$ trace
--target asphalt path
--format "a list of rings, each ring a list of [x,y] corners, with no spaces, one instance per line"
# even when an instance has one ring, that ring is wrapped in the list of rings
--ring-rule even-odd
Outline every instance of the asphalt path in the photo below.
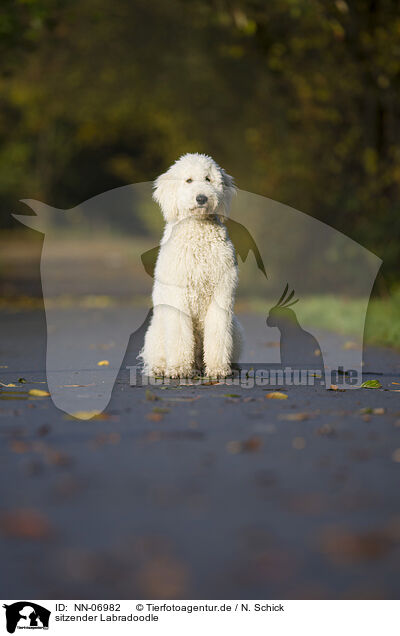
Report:
[[[46,390],[46,325],[43,310],[1,313],[0,381],[5,384],[0,391],[1,493],[0,515],[1,563],[0,592],[3,598],[93,599],[168,598],[268,598],[399,598],[400,588],[400,354],[383,348],[365,350],[364,380],[379,379],[382,389],[329,390],[321,386],[286,386],[282,390],[287,399],[267,398],[273,387],[217,384],[180,386],[131,386],[127,366],[134,364],[140,338],[132,338],[107,407],[99,417],[82,421],[57,410],[50,398],[29,395],[31,389]],[[255,316],[247,315],[241,321],[251,326]]]

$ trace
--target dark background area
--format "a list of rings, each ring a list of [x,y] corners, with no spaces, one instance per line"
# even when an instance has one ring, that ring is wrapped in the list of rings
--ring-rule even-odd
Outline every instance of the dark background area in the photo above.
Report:
[[[1,228],[18,228],[9,211],[21,211],[20,198],[36,198],[60,208],[69,208],[96,194],[121,185],[151,180],[183,152],[207,152],[236,177],[238,187],[276,199],[329,223],[380,256],[384,262],[377,289],[381,294],[397,285],[400,248],[399,184],[400,180],[399,94],[400,76],[400,10],[396,0],[269,0],[194,0],[134,0],[29,0],[3,0],[0,15],[0,200]],[[142,223],[137,232],[147,233]]]

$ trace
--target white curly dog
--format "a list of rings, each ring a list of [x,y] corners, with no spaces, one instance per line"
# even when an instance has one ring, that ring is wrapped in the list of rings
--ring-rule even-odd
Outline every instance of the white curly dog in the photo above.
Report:
[[[160,206],[166,222],[155,269],[153,293],[153,316],[145,336],[144,346],[141,352],[144,372],[148,375],[165,375],[171,377],[191,377],[194,372],[204,370],[208,377],[225,377],[231,373],[231,365],[239,359],[242,340],[242,329],[233,312],[234,298],[238,280],[238,271],[235,251],[224,223],[224,218],[228,215],[231,200],[236,191],[233,179],[208,156],[196,153],[183,155],[162,175],[155,180],[153,196]]]

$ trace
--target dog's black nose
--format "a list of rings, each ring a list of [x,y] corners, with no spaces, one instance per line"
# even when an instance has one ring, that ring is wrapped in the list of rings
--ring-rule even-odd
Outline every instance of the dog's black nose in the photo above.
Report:
[[[200,194],[196,196],[196,200],[199,205],[203,205],[207,202],[208,198],[208,197],[202,194]]]

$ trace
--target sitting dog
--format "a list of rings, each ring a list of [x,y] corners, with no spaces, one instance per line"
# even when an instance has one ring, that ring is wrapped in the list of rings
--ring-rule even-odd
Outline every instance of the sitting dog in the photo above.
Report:
[[[149,375],[165,375],[173,378],[188,377],[204,369],[207,376],[215,378],[225,377],[231,373],[231,365],[239,360],[243,332],[233,312],[234,298],[238,280],[238,271],[235,251],[223,220],[228,215],[231,200],[236,191],[233,179],[208,156],[196,153],[184,155],[173,164],[166,173],[156,178],[153,197],[160,205],[166,224],[155,268],[153,292],[153,316],[145,336],[144,346],[140,355],[143,361],[144,372]]]

